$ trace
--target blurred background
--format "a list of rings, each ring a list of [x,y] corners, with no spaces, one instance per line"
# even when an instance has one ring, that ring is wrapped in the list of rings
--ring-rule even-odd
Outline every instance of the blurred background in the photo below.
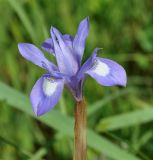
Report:
[[[44,71],[31,63],[22,58],[18,51],[17,44],[20,42],[26,42],[33,43],[40,48],[43,41],[50,36],[49,31],[51,25],[57,27],[63,34],[67,33],[75,35],[79,22],[87,16],[90,16],[90,33],[87,40],[86,48],[83,60],[85,61],[91,54],[94,48],[101,47],[104,49],[99,53],[99,57],[106,57],[116,61],[122,65],[127,72],[128,78],[128,84],[126,88],[117,87],[103,87],[97,84],[95,80],[89,77],[87,79],[84,88],[84,93],[88,107],[88,126],[89,130],[88,141],[88,160],[152,160],[153,158],[153,0],[94,0],[76,0],[43,0],[0,0],[0,160],[71,160],[73,153],[73,114],[75,102],[73,98],[65,88],[63,96],[57,106],[49,113],[39,118],[35,117],[31,108],[28,97],[32,87],[37,79],[41,76]],[[55,62],[54,58],[45,53],[46,56]]]

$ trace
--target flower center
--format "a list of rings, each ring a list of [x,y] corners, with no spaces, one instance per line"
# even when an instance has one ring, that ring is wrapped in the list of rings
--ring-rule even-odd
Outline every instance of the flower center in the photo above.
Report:
[[[109,74],[110,70],[110,69],[107,64],[104,63],[100,61],[95,60],[94,63],[95,69],[94,67],[94,72],[99,75],[102,76],[107,76]]]
[[[43,85],[43,91],[46,96],[51,96],[56,90],[58,84],[55,80],[55,79],[51,77],[52,78],[44,78]]]

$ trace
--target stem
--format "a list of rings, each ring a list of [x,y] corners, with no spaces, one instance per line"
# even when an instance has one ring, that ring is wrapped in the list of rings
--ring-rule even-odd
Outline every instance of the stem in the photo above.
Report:
[[[77,103],[75,110],[75,126],[74,130],[75,134],[75,139],[74,148],[75,146],[74,155],[74,160],[86,160],[86,104],[84,99],[78,102]]]

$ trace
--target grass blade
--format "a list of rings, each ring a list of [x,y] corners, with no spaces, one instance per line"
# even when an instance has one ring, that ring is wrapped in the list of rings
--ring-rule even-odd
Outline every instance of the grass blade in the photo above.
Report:
[[[22,7],[21,2],[16,0],[8,0],[8,2],[9,2],[11,6],[17,14],[19,17],[21,21],[25,27],[31,37],[33,41],[36,41],[37,40],[36,35],[32,26],[32,24],[29,19],[26,13]]]
[[[89,107],[87,113],[88,116],[91,116],[97,112],[105,105],[111,101],[119,97],[127,94],[133,91],[133,89],[131,88],[127,89],[126,89],[119,91],[116,93],[110,95],[105,98],[104,98],[101,100],[95,103],[90,106]]]
[[[73,138],[73,119],[70,117],[68,117],[55,110],[53,110],[49,113],[39,118],[34,116],[31,109],[28,97],[19,92],[12,88],[1,82],[0,83],[0,100],[2,101],[6,101],[9,105],[26,113],[41,121],[47,125],[57,130],[58,131],[63,133]],[[88,132],[88,146],[99,152],[101,152],[111,158],[117,160],[139,160],[139,158],[138,158],[124,150],[120,148],[116,145],[109,141],[105,138],[88,129],[87,134]]]
[[[38,150],[29,160],[42,160],[42,157],[46,154],[47,150],[44,148],[42,148]]]
[[[150,108],[143,109],[136,111],[130,112],[132,113],[127,113],[115,116],[112,116],[101,120],[97,126],[96,129],[101,132],[101,131],[112,130],[120,129],[126,127],[136,125],[138,125],[152,121],[153,121],[153,109],[152,107],[148,107]]]
[[[33,155],[27,151],[23,149],[19,146],[18,146],[13,142],[0,135],[0,141],[5,143],[13,147],[19,152],[23,154],[28,157],[31,157]]]

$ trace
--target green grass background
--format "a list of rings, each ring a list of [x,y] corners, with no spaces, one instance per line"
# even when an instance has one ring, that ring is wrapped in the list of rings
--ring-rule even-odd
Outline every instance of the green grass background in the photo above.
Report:
[[[49,37],[49,30],[51,26],[56,26],[63,33],[68,33],[75,35],[79,22],[87,16],[90,16],[90,33],[87,41],[85,53],[83,58],[84,62],[91,54],[95,47],[101,47],[104,49],[100,52],[99,56],[112,59],[123,65],[127,72],[128,78],[128,83],[126,88],[116,87],[103,87],[96,83],[94,79],[88,77],[84,87],[84,94],[86,98],[88,109],[88,160],[153,160],[153,0],[54,0],[0,0],[0,160],[72,160],[73,150],[73,113],[75,103],[70,93],[65,89],[62,97],[57,106],[49,113],[39,118],[34,116],[28,97],[32,87],[36,81],[44,71],[22,58],[18,51],[17,46],[18,42],[28,42],[36,44],[39,48],[45,38]],[[51,60],[55,62],[53,58],[48,56]]]

